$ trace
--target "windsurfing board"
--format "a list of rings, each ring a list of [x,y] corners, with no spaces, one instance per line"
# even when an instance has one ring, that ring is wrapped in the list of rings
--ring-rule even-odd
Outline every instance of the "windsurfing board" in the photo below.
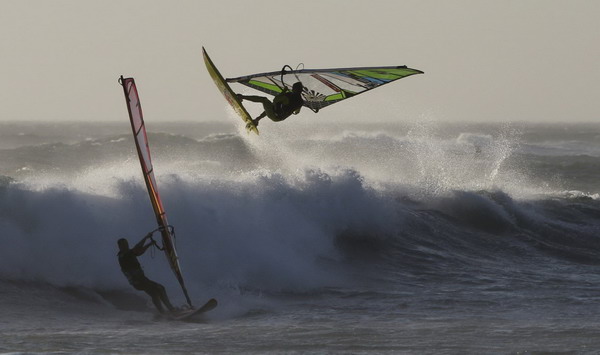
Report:
[[[252,131],[258,135],[259,132],[250,115],[237,97],[237,96],[224,79],[212,61],[203,46],[203,56],[205,64],[209,73],[216,85],[227,101],[233,108],[239,116],[243,119],[246,124],[246,128],[248,132]]]
[[[217,307],[218,303],[214,298],[208,301],[202,306],[200,308],[196,308],[182,311],[175,314],[169,315],[169,319],[176,320],[185,320],[201,314],[209,311]]]

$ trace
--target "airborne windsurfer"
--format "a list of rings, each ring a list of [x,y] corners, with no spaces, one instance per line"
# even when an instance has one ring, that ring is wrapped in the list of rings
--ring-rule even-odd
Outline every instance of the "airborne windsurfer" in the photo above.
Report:
[[[160,284],[150,280],[146,277],[138,260],[137,257],[142,255],[147,249],[155,243],[152,239],[148,244],[144,245],[147,239],[151,238],[152,233],[149,233],[132,248],[130,250],[128,240],[124,238],[118,239],[119,252],[117,256],[122,271],[127,278],[130,284],[137,290],[146,292],[152,299],[152,301],[160,313],[164,313],[163,303],[170,312],[175,312],[176,310],[169,301],[165,288]]]
[[[254,125],[258,126],[259,121],[266,116],[276,122],[282,121],[289,117],[292,114],[298,114],[303,106],[304,102],[302,97],[303,85],[301,82],[296,82],[292,87],[292,91],[288,91],[287,88],[281,93],[274,97],[272,103],[268,98],[260,96],[248,96],[237,94],[240,101],[244,99],[254,102],[258,102],[263,104],[264,112],[253,120]]]

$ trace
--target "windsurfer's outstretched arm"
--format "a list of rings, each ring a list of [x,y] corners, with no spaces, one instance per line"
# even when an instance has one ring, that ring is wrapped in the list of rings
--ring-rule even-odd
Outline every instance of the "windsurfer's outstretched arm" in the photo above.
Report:
[[[154,241],[150,241],[148,244],[144,245],[145,241],[150,238],[152,237],[152,233],[148,233],[145,237],[136,244],[132,249],[135,255],[138,256],[142,255],[148,248],[154,244]]]

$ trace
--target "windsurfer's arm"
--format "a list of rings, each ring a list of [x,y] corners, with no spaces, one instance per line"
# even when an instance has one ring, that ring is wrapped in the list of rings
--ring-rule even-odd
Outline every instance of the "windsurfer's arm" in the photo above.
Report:
[[[136,244],[132,249],[135,255],[138,256],[142,255],[150,246],[154,244],[154,241],[150,241],[148,244],[144,245],[147,239],[151,238],[152,237],[152,233],[148,233],[145,237]]]

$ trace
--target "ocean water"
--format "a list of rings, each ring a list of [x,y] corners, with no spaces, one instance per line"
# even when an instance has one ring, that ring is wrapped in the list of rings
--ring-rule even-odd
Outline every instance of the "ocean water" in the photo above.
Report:
[[[339,353],[472,354],[600,353],[600,124],[452,124],[421,120],[405,123],[374,123],[349,125],[263,122],[261,137],[246,135],[233,118],[225,123],[147,123],[156,177],[170,223],[175,227],[181,265],[190,294],[197,306],[213,296],[219,300],[218,308],[191,322],[174,322],[158,318],[147,296],[130,287],[120,272],[116,258],[118,237],[135,241],[156,228],[127,121],[115,123],[0,123],[0,353],[113,353],[117,354],[238,353]],[[150,250],[140,259],[148,277],[165,285],[174,304],[184,304],[184,299],[161,251]]]

